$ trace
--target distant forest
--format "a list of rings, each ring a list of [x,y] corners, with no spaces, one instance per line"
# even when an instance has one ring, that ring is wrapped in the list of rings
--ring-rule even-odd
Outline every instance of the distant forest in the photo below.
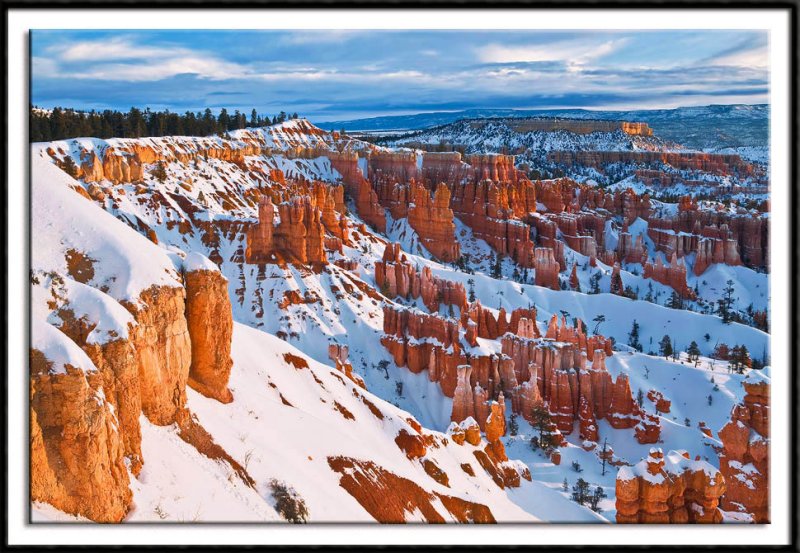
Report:
[[[30,114],[30,142],[39,142],[84,137],[109,138],[133,138],[167,136],[207,136],[250,127],[260,127],[283,122],[289,119],[298,119],[298,113],[288,114],[284,112],[272,117],[258,114],[256,109],[251,110],[250,117],[236,109],[232,114],[223,108],[216,117],[208,107],[204,112],[178,114],[168,111],[155,111],[132,108],[127,112],[111,110],[83,112],[72,109],[56,107],[49,111],[31,105]]]

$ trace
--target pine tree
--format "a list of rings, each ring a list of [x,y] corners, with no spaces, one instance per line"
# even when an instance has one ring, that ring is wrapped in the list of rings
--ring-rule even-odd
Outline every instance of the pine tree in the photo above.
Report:
[[[629,341],[628,340],[629,345],[635,349],[640,352],[643,350],[642,344],[640,343],[639,336],[640,326],[634,318],[631,330],[628,335]]]
[[[606,465],[608,453],[607,438],[604,438],[603,445],[601,452],[602,466],[602,475],[605,476],[606,472]]]
[[[698,344],[693,340],[690,344],[687,350],[687,354],[690,362],[694,362],[696,367],[699,359],[701,353]]]
[[[607,497],[607,495],[602,487],[598,486],[595,490],[593,494],[588,498],[591,509],[596,512],[600,512],[599,503],[601,500]]]
[[[539,401],[533,407],[531,411],[531,425],[538,433],[538,445],[546,452],[556,446],[555,439],[551,430],[552,426],[552,419],[549,411],[545,406],[543,402]],[[532,441],[537,440],[536,436]]]
[[[474,286],[475,284],[474,280],[470,278],[467,282],[468,284],[468,300],[470,303],[474,302],[476,298]]]
[[[665,358],[669,358],[673,353],[673,348],[671,339],[668,335],[664,335],[659,343],[659,350],[661,356],[662,354]]]
[[[502,260],[500,256],[494,253],[492,258],[491,275],[494,278],[500,278],[502,274]]]
[[[589,497],[589,483],[581,478],[580,477],[573,487],[572,500],[582,505],[588,501]]]
[[[598,315],[591,320],[596,323],[592,333],[596,335],[597,333],[598,335],[600,325],[604,322],[605,322],[605,315],[601,314]]]

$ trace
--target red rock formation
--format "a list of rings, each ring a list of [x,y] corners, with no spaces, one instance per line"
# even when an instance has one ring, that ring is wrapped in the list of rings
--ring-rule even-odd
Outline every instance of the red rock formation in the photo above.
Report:
[[[581,395],[578,414],[580,438],[583,440],[583,448],[589,450],[594,449],[599,439],[598,429],[595,417],[592,409],[591,394],[587,395]],[[583,375],[589,373],[581,373],[581,379],[583,380]],[[583,385],[580,390],[583,392]],[[589,385],[592,381],[588,380]]]
[[[580,282],[577,273],[577,264],[573,264],[572,270],[569,279],[570,288],[576,291],[580,291]]]
[[[644,264],[644,270],[643,274],[644,278],[651,278],[656,281],[671,287],[683,298],[690,299],[695,299],[695,295],[694,290],[689,287],[686,278],[686,267],[682,259],[678,260],[676,254],[673,252],[669,265],[664,265],[660,257],[657,257],[654,264],[649,262]]]
[[[466,293],[463,284],[445,280],[433,275],[429,267],[424,267],[418,272],[416,268],[408,262],[398,243],[386,245],[382,260],[375,263],[375,277],[376,283],[385,296],[392,298],[399,296],[407,299],[412,298],[422,298],[424,304],[431,311],[436,313],[439,309],[439,304],[451,305],[463,311],[467,305]]]
[[[558,278],[560,267],[553,255],[553,250],[550,248],[536,247],[534,253],[534,258],[533,265],[535,268],[535,282],[537,286],[542,286],[550,288],[554,290],[560,290],[560,286]]]
[[[65,512],[75,514],[100,522],[120,522],[128,512],[132,498],[127,471],[123,459],[124,452],[121,438],[112,409],[103,394],[102,376],[87,358],[85,366],[63,365],[63,370],[54,370],[54,364],[61,364],[64,359],[49,359],[40,351],[32,348],[30,356],[30,491],[32,500],[46,502]]]
[[[461,323],[464,328],[468,328],[470,322],[474,323],[476,335],[481,338],[496,339],[509,332],[527,337],[539,337],[539,330],[535,323],[536,317],[536,308],[520,308],[513,310],[509,321],[503,308],[500,309],[496,317],[491,311],[483,307],[479,300],[470,304],[467,310],[462,312]],[[523,318],[527,320],[520,329],[520,322]]]
[[[768,267],[768,217],[755,213],[743,212],[733,214],[723,211],[700,210],[693,206],[687,206],[672,217],[651,218],[648,223],[648,236],[654,241],[656,248],[670,255],[674,252],[680,257],[697,252],[700,263],[695,265],[695,274],[701,274],[711,263],[726,263],[732,265],[743,263],[751,267]],[[701,246],[701,241],[708,242]]]
[[[229,403],[233,397],[227,386],[230,373],[233,363],[230,355],[233,326],[232,312],[228,292],[227,280],[217,271],[203,269],[187,271],[184,275],[186,291],[186,318],[191,344],[191,362],[188,382],[190,386],[207,397],[211,397],[223,403]]]
[[[718,507],[719,499],[726,489],[726,478],[710,464],[699,460],[692,461],[686,453],[671,451],[665,458],[661,449],[652,448],[648,458],[631,467],[622,467],[617,474],[616,485],[616,522],[621,523],[717,523],[722,522],[722,515]]]
[[[275,225],[275,209],[269,197],[262,197],[259,203],[259,221],[248,229],[246,257],[248,263],[270,263],[283,260],[304,264],[309,263],[325,263],[327,259],[324,249],[325,232],[321,217],[322,210],[314,206],[309,196],[298,196],[277,206],[279,223]]]
[[[519,179],[520,175],[514,164],[514,156],[498,154],[478,154],[466,156],[466,162],[472,167],[473,177],[477,180],[483,180],[488,179],[493,181],[508,182],[512,182],[516,183]]]
[[[422,163],[422,177],[426,182],[437,183],[443,182],[452,185],[459,184],[471,175],[471,167],[462,161],[462,155],[458,152],[424,152]]]
[[[654,403],[654,406],[657,413],[669,413],[671,409],[671,401],[665,398],[661,392],[653,389],[652,389],[647,392],[647,397],[650,401]]]
[[[508,255],[522,266],[533,267],[533,245],[530,226],[519,219],[536,210],[536,197],[532,182],[525,180],[514,182],[475,181],[452,187],[451,207],[455,215],[465,224],[470,227],[476,237],[484,240],[501,255]]]
[[[369,225],[381,232],[386,232],[386,219],[384,211],[379,202],[378,197],[358,165],[358,154],[354,152],[341,152],[331,151],[325,153],[331,162],[333,168],[342,175],[342,179],[347,192],[353,199],[359,216]]]
[[[615,263],[612,269],[612,273],[610,281],[610,293],[617,295],[624,295],[625,290],[624,285],[621,278],[620,269],[620,265],[617,263]]]
[[[379,150],[371,153],[368,160],[368,168],[369,173],[367,177],[372,180],[381,175],[390,175],[395,182],[405,183],[418,176],[417,155],[415,151],[385,151]]]
[[[190,337],[185,312],[184,289],[180,287],[159,287],[153,286],[142,293],[137,304],[123,303],[138,323],[134,333],[133,342],[137,353],[138,375],[142,412],[155,425],[168,425],[176,421],[186,402],[185,388],[189,375],[192,354]]]
[[[770,440],[769,436],[770,388],[769,378],[759,371],[752,371],[743,382],[746,394],[742,403],[735,406],[731,414],[731,421],[718,433],[723,445],[720,455],[720,470],[728,483],[727,490],[722,498],[721,505],[726,510],[750,514],[754,523],[766,523],[770,522],[769,503],[770,486],[769,475],[769,458]]]
[[[736,239],[702,238],[698,241],[697,250],[697,255],[694,267],[694,274],[698,276],[703,274],[710,264],[721,263],[733,266],[742,264],[738,252]]]
[[[410,225],[418,234],[424,247],[437,259],[448,262],[452,262],[459,258],[460,252],[459,245],[455,237],[455,225],[453,221],[453,211],[449,208],[450,200],[450,190],[443,184],[439,184],[432,200],[428,191],[422,185],[411,182],[411,204],[408,210],[408,221]]]
[[[569,166],[579,165],[600,168],[610,164],[619,163],[650,164],[666,164],[681,170],[699,170],[720,175],[728,175],[732,174],[747,175],[752,174],[754,170],[752,165],[744,161],[740,156],[731,154],[714,154],[691,152],[620,151],[619,151],[550,151],[547,159],[552,162]]]
[[[443,510],[450,519],[462,523],[492,523],[496,521],[490,509],[485,505],[436,492],[430,493],[411,480],[401,477],[374,463],[340,456],[327,458],[329,465],[333,471],[341,475],[340,486],[356,499],[359,503],[378,523],[398,524],[407,522],[410,513],[415,513],[415,520],[421,516],[424,521],[430,523],[443,523],[447,521],[437,509]]]
[[[622,262],[629,263],[644,263],[647,259],[647,252],[644,246],[642,234],[637,235],[635,241],[629,232],[620,232],[616,251],[618,259]]]

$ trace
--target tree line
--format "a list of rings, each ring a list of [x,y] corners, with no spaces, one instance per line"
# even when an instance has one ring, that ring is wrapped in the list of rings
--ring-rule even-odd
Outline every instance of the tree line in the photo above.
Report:
[[[48,111],[31,105],[30,112],[30,142],[39,142],[82,137],[111,138],[134,138],[168,136],[207,136],[245,128],[261,127],[279,123],[299,117],[297,113],[288,114],[283,111],[272,117],[260,114],[254,108],[248,116],[238,110],[231,112],[224,108],[216,116],[208,107],[202,112],[188,112],[181,114],[168,111],[153,111],[148,108],[143,110],[133,107],[127,113],[114,110],[92,111],[80,111],[69,108],[56,107]]]

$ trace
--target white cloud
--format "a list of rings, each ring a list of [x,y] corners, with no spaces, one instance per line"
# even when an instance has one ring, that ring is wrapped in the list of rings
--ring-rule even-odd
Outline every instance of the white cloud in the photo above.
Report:
[[[93,41],[84,41],[68,44],[58,44],[48,47],[47,51],[50,55],[67,62],[129,60],[175,57],[188,54],[192,51],[185,48],[158,46],[144,46],[136,44],[126,37],[116,37],[108,39]]]
[[[547,44],[512,46],[492,43],[478,49],[478,59],[485,63],[543,62],[552,61],[559,61],[564,62],[570,66],[581,66],[593,60],[601,58],[619,49],[627,43],[626,37],[597,43],[588,43],[583,40],[560,41]]]
[[[728,66],[758,68],[767,68],[769,65],[769,50],[768,45],[761,45],[754,48],[722,56],[713,60],[714,65]]]
[[[336,29],[330,30],[312,30],[293,32],[285,36],[280,39],[281,43],[295,45],[340,43],[348,40],[366,32],[362,30]]]
[[[34,77],[71,78],[139,82],[160,80],[182,74],[193,74],[205,79],[218,80],[249,77],[255,72],[247,66],[222,59],[212,54],[180,47],[158,46],[143,46],[123,37],[105,40],[76,42],[68,45],[58,44],[48,47],[46,51],[50,57],[34,57],[32,69]],[[74,69],[75,64],[79,64],[80,69]]]

